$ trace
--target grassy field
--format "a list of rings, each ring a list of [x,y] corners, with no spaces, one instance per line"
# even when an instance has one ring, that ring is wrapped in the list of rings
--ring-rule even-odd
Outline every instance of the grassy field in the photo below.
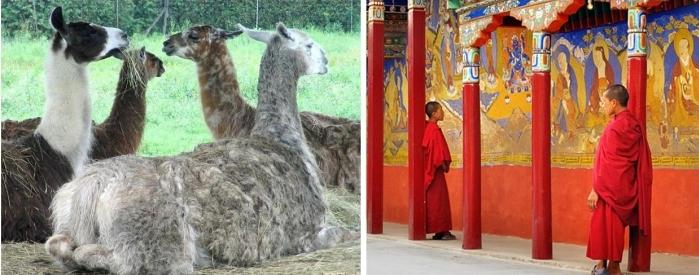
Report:
[[[213,140],[205,124],[202,113],[195,65],[192,61],[166,56],[161,50],[165,36],[146,37],[137,35],[131,38],[132,47],[144,47],[163,60],[166,72],[162,77],[156,78],[149,83],[147,94],[147,121],[144,137],[138,153],[149,156],[171,155],[193,149],[195,145]],[[330,73],[322,76],[306,76],[300,80],[298,102],[300,110],[317,112],[359,120],[360,108],[360,37],[358,33],[329,33],[309,29],[308,34],[325,49],[329,60]],[[24,37],[4,38],[2,44],[1,88],[2,94],[2,119],[20,120],[42,115],[44,102],[44,85],[43,62],[50,43],[45,39],[32,39]],[[228,47],[234,61],[243,96],[254,106],[256,102],[259,64],[265,45],[243,36],[228,41]],[[93,120],[99,123],[109,114],[114,97],[121,61],[113,58],[89,64],[91,92],[93,107]]]

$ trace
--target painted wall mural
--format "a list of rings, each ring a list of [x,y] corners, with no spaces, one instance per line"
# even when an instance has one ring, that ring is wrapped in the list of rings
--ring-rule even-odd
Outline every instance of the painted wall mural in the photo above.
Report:
[[[482,161],[484,165],[501,163],[520,164],[528,164],[531,158],[528,154],[531,148],[531,81],[532,33],[521,27],[501,27],[495,32],[491,33],[491,39],[481,47],[481,58],[480,83],[482,147]]]
[[[551,83],[552,163],[566,166],[591,167],[595,148],[608,119],[600,105],[602,94],[610,84],[624,83],[622,65],[626,63],[626,24],[614,24],[587,30],[558,34],[553,35],[551,75]]]
[[[699,4],[694,4],[672,12],[660,14],[649,14],[648,19],[648,45],[647,118],[648,136],[654,159],[654,165],[699,168],[699,9]]]
[[[448,8],[448,0],[437,0],[428,2],[426,9],[426,31],[425,35],[426,57],[426,102],[437,101],[443,106],[445,113],[444,121],[440,124],[450,149],[455,165],[461,165],[462,145],[462,116],[463,112],[461,95],[463,87],[462,80],[463,63],[461,51],[457,19],[456,13]]]
[[[608,120],[600,107],[600,99],[607,85],[626,82],[626,50],[627,26],[625,22],[591,29],[552,35],[551,78],[552,165],[556,167],[591,168],[596,145]],[[699,4],[666,12],[648,15],[648,36],[647,129],[655,166],[673,168],[699,168]],[[531,83],[532,33],[522,27],[501,27],[491,34],[491,39],[481,47],[481,66],[480,71],[482,151],[482,165],[531,165]],[[445,121],[441,123],[454,159],[460,166],[462,146],[461,58],[454,12],[446,9],[446,1],[431,1],[427,8],[426,56],[426,99],[439,101],[446,109]],[[406,63],[404,57],[385,60],[386,110],[384,160],[387,165],[407,165],[407,100]]]
[[[462,65],[460,47],[456,42],[459,34],[455,11],[447,9],[448,0],[427,1],[426,8],[426,101],[437,100],[445,109],[445,119],[442,123],[442,128],[449,144],[456,165],[460,165],[461,153],[461,140],[462,102],[461,98],[462,84]],[[391,165],[407,165],[407,159],[407,75],[405,55],[396,55],[394,51],[386,51],[384,58],[384,87],[385,91],[384,106],[384,163]],[[387,24],[396,26],[401,25],[407,32],[407,21],[403,18],[396,16],[394,21]],[[395,28],[386,31],[386,37],[394,37],[399,36],[392,31],[400,32],[400,28]],[[391,20],[389,14],[387,14],[387,21]]]
[[[408,104],[407,89],[407,65],[406,56],[407,34],[407,12],[398,10],[398,12],[387,12],[385,16],[385,31],[384,38],[385,42],[384,59],[384,143],[384,163],[404,165],[407,163],[407,108]]]

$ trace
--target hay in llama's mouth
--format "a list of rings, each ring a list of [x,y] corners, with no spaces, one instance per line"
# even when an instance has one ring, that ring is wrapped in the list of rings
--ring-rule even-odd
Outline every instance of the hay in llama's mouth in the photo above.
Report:
[[[123,59],[124,53],[128,48],[130,46],[126,45],[121,47],[112,49],[103,56],[100,60],[108,58],[113,56],[114,57],[118,59]]]

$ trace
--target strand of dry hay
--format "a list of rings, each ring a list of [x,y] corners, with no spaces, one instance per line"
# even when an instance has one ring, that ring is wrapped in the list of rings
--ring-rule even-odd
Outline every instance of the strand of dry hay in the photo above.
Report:
[[[331,225],[337,226],[356,231],[360,231],[360,196],[349,192],[341,188],[326,188],[324,193],[328,208],[326,212],[326,222]]]
[[[40,196],[40,192],[39,187],[33,184],[34,177],[34,173],[39,169],[35,166],[37,162],[28,160],[32,155],[31,148],[24,146],[17,146],[14,142],[2,140],[2,144],[3,150],[1,150],[2,158],[2,162],[1,166],[2,170],[2,178],[13,177],[21,185],[24,195],[28,197]],[[3,192],[6,197],[5,199],[9,201],[9,191],[3,182]]]
[[[146,80],[142,78],[144,78],[145,74],[145,70],[143,62],[140,57],[140,53],[141,49],[130,48],[123,51],[122,58],[125,65],[128,73],[126,77],[127,85],[129,87],[142,87],[146,86]]]
[[[256,266],[244,268],[236,267],[225,267],[209,268],[196,270],[197,274],[205,275],[222,274],[360,274],[360,255],[361,251],[359,241],[354,241],[340,245],[332,249],[320,250],[314,252],[285,257]]]

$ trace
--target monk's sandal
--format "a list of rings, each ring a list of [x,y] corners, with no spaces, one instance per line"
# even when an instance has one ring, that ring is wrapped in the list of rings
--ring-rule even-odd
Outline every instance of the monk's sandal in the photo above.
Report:
[[[606,268],[598,269],[595,264],[591,272],[591,275],[609,275],[609,274]]]

